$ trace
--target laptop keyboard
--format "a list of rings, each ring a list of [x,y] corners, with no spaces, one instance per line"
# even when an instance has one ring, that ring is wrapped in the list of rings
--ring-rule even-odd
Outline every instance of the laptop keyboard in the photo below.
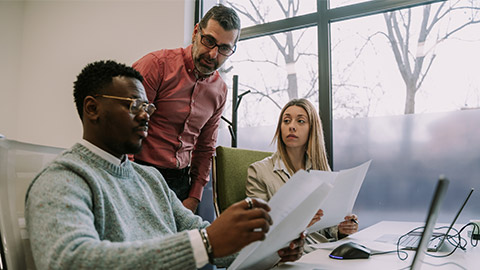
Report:
[[[414,248],[418,247],[419,241],[420,241],[420,237],[418,235],[414,235],[410,234],[401,238],[399,244],[400,246],[404,246],[406,248]]]
[[[415,250],[418,246],[421,238],[421,233],[415,232],[411,232],[410,234],[406,235],[400,239],[399,245],[402,246],[406,249],[411,249]],[[438,247],[440,241],[439,234],[433,234],[428,244],[428,251],[436,251]]]

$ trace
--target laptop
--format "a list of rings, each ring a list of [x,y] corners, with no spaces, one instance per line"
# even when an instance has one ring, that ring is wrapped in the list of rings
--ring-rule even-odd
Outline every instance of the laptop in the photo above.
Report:
[[[439,209],[442,202],[444,198],[449,184],[449,180],[441,176],[437,183],[437,184],[433,198],[431,202],[428,214],[427,214],[425,226],[420,238],[420,241],[411,266],[410,270],[419,270],[423,262],[428,245],[430,241],[438,215]]]
[[[473,193],[474,189],[472,188],[464,201],[462,205],[456,214],[453,220],[445,233],[437,232],[433,232],[432,236],[428,244],[428,252],[435,252],[439,250],[447,239],[449,234],[462,211]],[[402,249],[410,250],[416,250],[422,233],[421,231],[414,231],[400,237],[398,244],[404,248]]]

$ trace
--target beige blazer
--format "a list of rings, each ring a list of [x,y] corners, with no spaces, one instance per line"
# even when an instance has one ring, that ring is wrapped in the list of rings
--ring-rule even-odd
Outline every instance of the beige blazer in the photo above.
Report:
[[[260,198],[268,202],[274,194],[289,180],[290,176],[285,168],[285,167],[278,154],[274,153],[273,155],[250,165],[247,172],[246,195],[249,197]]]

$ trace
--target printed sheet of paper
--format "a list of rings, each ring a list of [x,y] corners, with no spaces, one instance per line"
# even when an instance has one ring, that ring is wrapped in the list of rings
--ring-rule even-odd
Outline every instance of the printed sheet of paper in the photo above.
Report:
[[[301,232],[303,232],[312,218],[321,203],[328,193],[333,188],[332,184],[321,181],[311,176],[305,171],[299,171],[273,196],[269,202],[271,209],[270,216],[272,217],[273,223],[264,241],[259,241],[252,243],[244,248],[229,268],[229,270],[240,269],[267,269],[273,266],[280,258],[276,252],[280,249],[287,246],[291,240],[298,238]],[[334,178],[333,174],[324,173],[326,178]],[[329,179],[329,183],[334,179]]]
[[[350,213],[370,162],[367,162],[353,169],[337,172],[313,171],[299,171],[283,186],[274,195],[269,202],[271,209],[270,215],[273,221],[265,240],[252,243],[243,249],[229,268],[229,270],[242,269],[266,269],[271,267],[280,259],[277,253],[278,250],[288,245],[290,241],[297,238],[305,229],[318,209],[323,209],[329,197],[334,203],[328,203],[333,210],[340,211],[340,213],[331,218],[326,214],[321,218],[328,220],[321,225],[327,227],[329,223],[337,224],[342,221],[344,216]],[[329,195],[336,189],[336,184],[340,188],[335,193],[335,197]],[[335,216],[341,216],[340,221]]]
[[[352,214],[353,207],[366,174],[371,162],[370,160],[358,166],[350,169],[339,171],[334,183],[332,183],[334,187],[329,193],[326,199],[321,206],[324,214],[320,221],[319,221],[307,229],[310,233],[325,228],[336,225],[343,221],[345,216]],[[312,171],[309,173],[317,173],[320,171]],[[319,175],[318,180],[323,178]]]

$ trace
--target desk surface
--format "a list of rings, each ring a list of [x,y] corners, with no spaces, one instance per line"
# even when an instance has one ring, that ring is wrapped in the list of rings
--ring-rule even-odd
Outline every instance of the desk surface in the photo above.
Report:
[[[414,251],[407,251],[409,257],[404,261],[399,259],[396,253],[392,253],[372,256],[368,259],[340,260],[332,259],[328,257],[331,251],[327,249],[318,249],[302,257],[298,262],[281,265],[275,269],[307,270],[334,269],[353,269],[357,270],[368,269],[409,269],[414,256]],[[388,250],[391,246],[391,250],[396,250],[396,246],[384,244],[372,241],[385,234],[395,234],[400,235],[407,232],[412,229],[422,225],[422,223],[406,222],[382,221],[346,238],[336,242],[338,246],[344,242],[351,241],[359,243],[374,250],[380,247],[384,250]],[[480,245],[475,248],[471,246],[469,241],[466,252],[458,248],[451,256],[444,258],[434,258],[427,255],[421,269],[442,269],[446,270],[455,269],[480,269]],[[436,252],[428,254],[439,255],[443,255],[449,252]],[[461,235],[466,237],[466,232]]]

